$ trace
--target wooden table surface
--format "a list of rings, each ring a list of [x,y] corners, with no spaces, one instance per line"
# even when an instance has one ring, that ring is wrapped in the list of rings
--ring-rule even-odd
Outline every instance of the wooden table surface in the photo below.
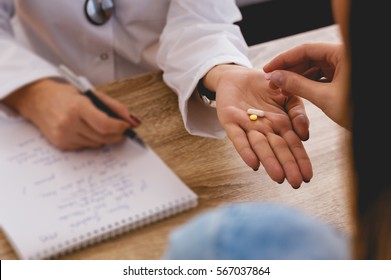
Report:
[[[63,256],[61,259],[160,259],[167,245],[168,237],[170,232],[196,215],[224,204],[230,203],[256,201],[260,202],[267,201],[279,202],[295,206],[335,226],[348,234],[352,234],[352,227],[348,186],[345,182],[347,163],[345,153],[344,138],[350,136],[347,132],[328,119],[322,112],[311,104],[306,102],[307,113],[311,121],[310,139],[304,143],[313,165],[314,176],[310,183],[304,184],[298,189],[292,189],[288,183],[278,184],[272,181],[262,168],[255,172],[245,165],[228,139],[213,139],[189,135],[184,128],[177,104],[177,96],[163,83],[161,72],[154,72],[104,85],[99,87],[128,106],[129,110],[142,120],[142,125],[136,130],[145,141],[186,184],[199,196],[199,203],[197,207],[172,217]],[[18,258],[2,232],[0,230],[0,259],[14,259]]]

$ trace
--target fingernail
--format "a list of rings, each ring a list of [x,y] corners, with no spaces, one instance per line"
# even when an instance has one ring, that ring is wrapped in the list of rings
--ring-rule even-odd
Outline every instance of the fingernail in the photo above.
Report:
[[[271,75],[270,71],[269,73],[265,73],[264,76],[266,80],[270,80]]]
[[[258,168],[253,168],[254,171],[258,171]]]
[[[141,121],[135,116],[131,114],[130,115],[131,120],[132,119],[139,124],[141,124]]]
[[[271,81],[277,86],[281,86],[283,83],[283,79],[284,77],[282,73],[277,71],[278,72],[275,72],[271,73],[270,78]]]
[[[304,180],[305,183],[308,183],[312,180]]]

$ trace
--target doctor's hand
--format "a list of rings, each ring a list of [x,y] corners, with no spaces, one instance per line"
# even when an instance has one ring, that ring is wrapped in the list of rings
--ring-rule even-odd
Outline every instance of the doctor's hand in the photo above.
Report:
[[[274,89],[279,88],[282,93],[287,96],[297,95],[306,99],[318,107],[330,118],[338,124],[346,128],[348,127],[348,122],[346,111],[348,99],[348,91],[345,87],[345,83],[347,72],[343,45],[339,44],[321,43],[313,43],[300,45],[277,56],[264,66],[264,70],[268,79],[270,79],[270,86]]]
[[[240,156],[249,167],[257,170],[261,163],[272,180],[281,183],[286,179],[292,187],[299,188],[303,182],[309,182],[313,176],[311,163],[302,142],[309,138],[309,123],[302,100],[298,97],[294,96],[287,98],[277,90],[273,90],[268,86],[268,82],[261,71],[231,64],[216,66],[208,72],[203,81],[206,88],[216,92],[216,107],[219,120]],[[250,120],[247,111],[250,107],[265,111],[265,116],[254,121]]]
[[[99,98],[125,120],[120,120],[111,118],[105,113],[97,109],[88,98],[81,94],[77,89],[70,85],[57,82],[50,79],[44,79],[26,86],[16,91],[4,99],[3,102],[15,110],[38,127],[46,138],[56,147],[63,150],[76,150],[84,148],[98,148],[105,144],[117,143],[124,140],[123,132],[129,127],[136,126],[139,124],[136,120],[132,119],[127,109],[124,105],[104,94],[100,92],[96,92]]]

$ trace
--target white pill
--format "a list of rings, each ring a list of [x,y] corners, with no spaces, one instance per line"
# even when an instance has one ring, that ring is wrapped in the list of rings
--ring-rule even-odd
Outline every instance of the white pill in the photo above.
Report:
[[[247,113],[250,115],[257,115],[259,117],[264,117],[265,115],[264,111],[257,109],[255,109],[251,108],[247,110]]]

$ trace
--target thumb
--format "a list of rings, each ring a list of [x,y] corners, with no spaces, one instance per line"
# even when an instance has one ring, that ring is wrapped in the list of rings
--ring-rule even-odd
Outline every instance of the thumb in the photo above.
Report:
[[[314,81],[304,76],[290,71],[278,70],[266,74],[265,78],[270,80],[271,83],[278,88],[280,88],[285,95],[294,95],[299,96],[306,99],[315,105],[315,106],[320,107],[322,103],[323,92],[322,88],[328,85],[325,83]]]

